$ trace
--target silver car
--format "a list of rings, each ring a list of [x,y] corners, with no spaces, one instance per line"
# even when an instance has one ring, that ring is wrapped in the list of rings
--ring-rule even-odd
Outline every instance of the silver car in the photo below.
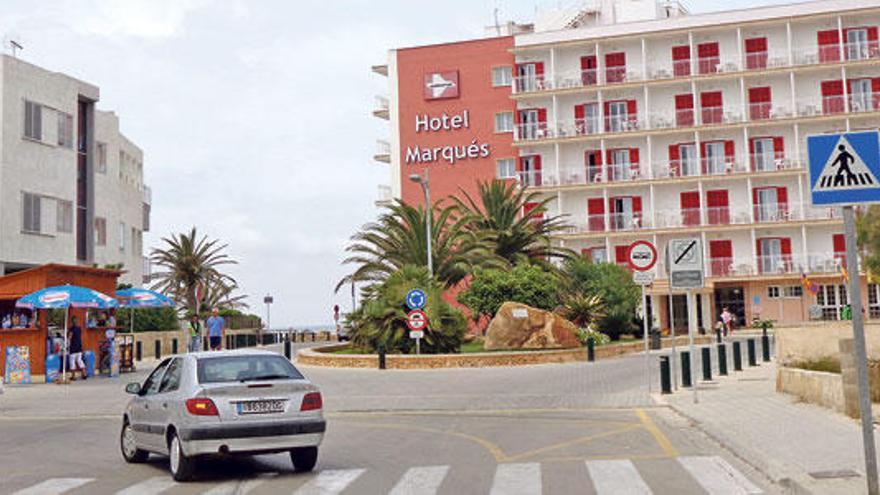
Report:
[[[255,350],[218,351],[172,356],[162,361],[143,383],[129,383],[125,391],[134,395],[125,410],[120,438],[122,456],[129,463],[145,462],[151,452],[168,456],[171,474],[177,482],[192,479],[198,458],[211,455],[251,455],[289,451],[295,469],[299,471],[313,470],[326,426],[322,411],[322,397],[317,387],[309,381],[283,356],[272,352]]]

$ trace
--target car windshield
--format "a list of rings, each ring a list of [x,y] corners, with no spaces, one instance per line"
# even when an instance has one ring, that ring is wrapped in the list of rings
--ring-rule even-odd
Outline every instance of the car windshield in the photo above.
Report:
[[[287,360],[281,356],[263,355],[247,355],[243,356],[230,356],[202,358],[198,360],[197,371],[199,383],[213,383],[241,381],[292,379],[303,379],[303,375]]]

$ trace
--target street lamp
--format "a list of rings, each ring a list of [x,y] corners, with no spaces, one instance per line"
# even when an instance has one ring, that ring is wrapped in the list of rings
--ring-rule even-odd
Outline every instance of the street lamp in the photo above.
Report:
[[[271,332],[270,321],[270,306],[274,301],[274,297],[268,294],[264,297],[263,301],[266,305],[266,330]],[[262,334],[259,335],[258,341],[258,345],[262,345]]]
[[[433,278],[432,245],[432,233],[431,226],[433,219],[433,214],[430,199],[429,174],[428,169],[426,168],[423,176],[418,174],[410,174],[409,179],[413,182],[418,183],[422,188],[425,196],[426,214],[427,255],[427,266],[430,278]]]

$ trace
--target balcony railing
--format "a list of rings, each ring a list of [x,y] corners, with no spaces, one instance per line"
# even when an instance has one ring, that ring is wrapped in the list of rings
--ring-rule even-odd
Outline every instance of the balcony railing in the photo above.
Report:
[[[516,93],[526,93],[553,89],[553,85],[551,80],[546,79],[544,75],[530,75],[528,76],[515,76],[513,79],[513,91]]]
[[[389,142],[384,140],[376,140],[376,151],[374,155],[374,160],[383,162],[390,163],[391,159],[391,147]]]
[[[393,195],[391,186],[382,184],[377,186],[377,198],[374,203],[378,207],[391,205],[393,200]]]
[[[782,153],[765,153],[761,154],[753,154],[749,156],[750,170],[754,172],[769,172],[783,170],[797,169],[802,168],[803,163],[799,160],[795,160],[788,158]]]
[[[864,41],[866,42],[852,43],[845,43],[843,48],[847,60],[853,61],[875,59],[880,58],[880,42],[876,41]]]
[[[850,94],[850,112],[854,113],[858,113],[876,111],[880,108],[880,92],[873,92],[869,93]]]
[[[606,230],[606,214],[588,214],[587,219],[586,230],[582,226],[573,228],[574,232],[584,231],[589,232],[605,232],[636,231],[651,228],[647,218],[640,213],[610,213],[607,215],[608,227]]]
[[[710,257],[708,265],[710,277],[741,277],[761,275],[810,274],[817,274],[840,273],[841,262],[831,253],[809,253],[805,255],[789,255],[777,254],[756,256],[755,258],[747,257]]]
[[[540,187],[543,185],[553,185],[551,184],[545,184],[544,175],[539,169],[535,171],[521,171],[517,172],[517,178],[521,187]]]
[[[380,118],[388,120],[389,118],[389,102],[388,98],[381,96],[375,96],[374,103],[373,115]]]

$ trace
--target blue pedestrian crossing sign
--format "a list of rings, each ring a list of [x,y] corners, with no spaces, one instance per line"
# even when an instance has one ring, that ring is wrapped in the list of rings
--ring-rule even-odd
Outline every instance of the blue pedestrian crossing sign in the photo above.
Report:
[[[808,136],[808,148],[812,202],[816,205],[850,205],[860,203],[880,202],[880,133],[875,131]]]
[[[424,308],[427,301],[427,297],[425,292],[421,289],[412,289],[407,293],[406,298],[406,305],[412,310],[418,310]]]

